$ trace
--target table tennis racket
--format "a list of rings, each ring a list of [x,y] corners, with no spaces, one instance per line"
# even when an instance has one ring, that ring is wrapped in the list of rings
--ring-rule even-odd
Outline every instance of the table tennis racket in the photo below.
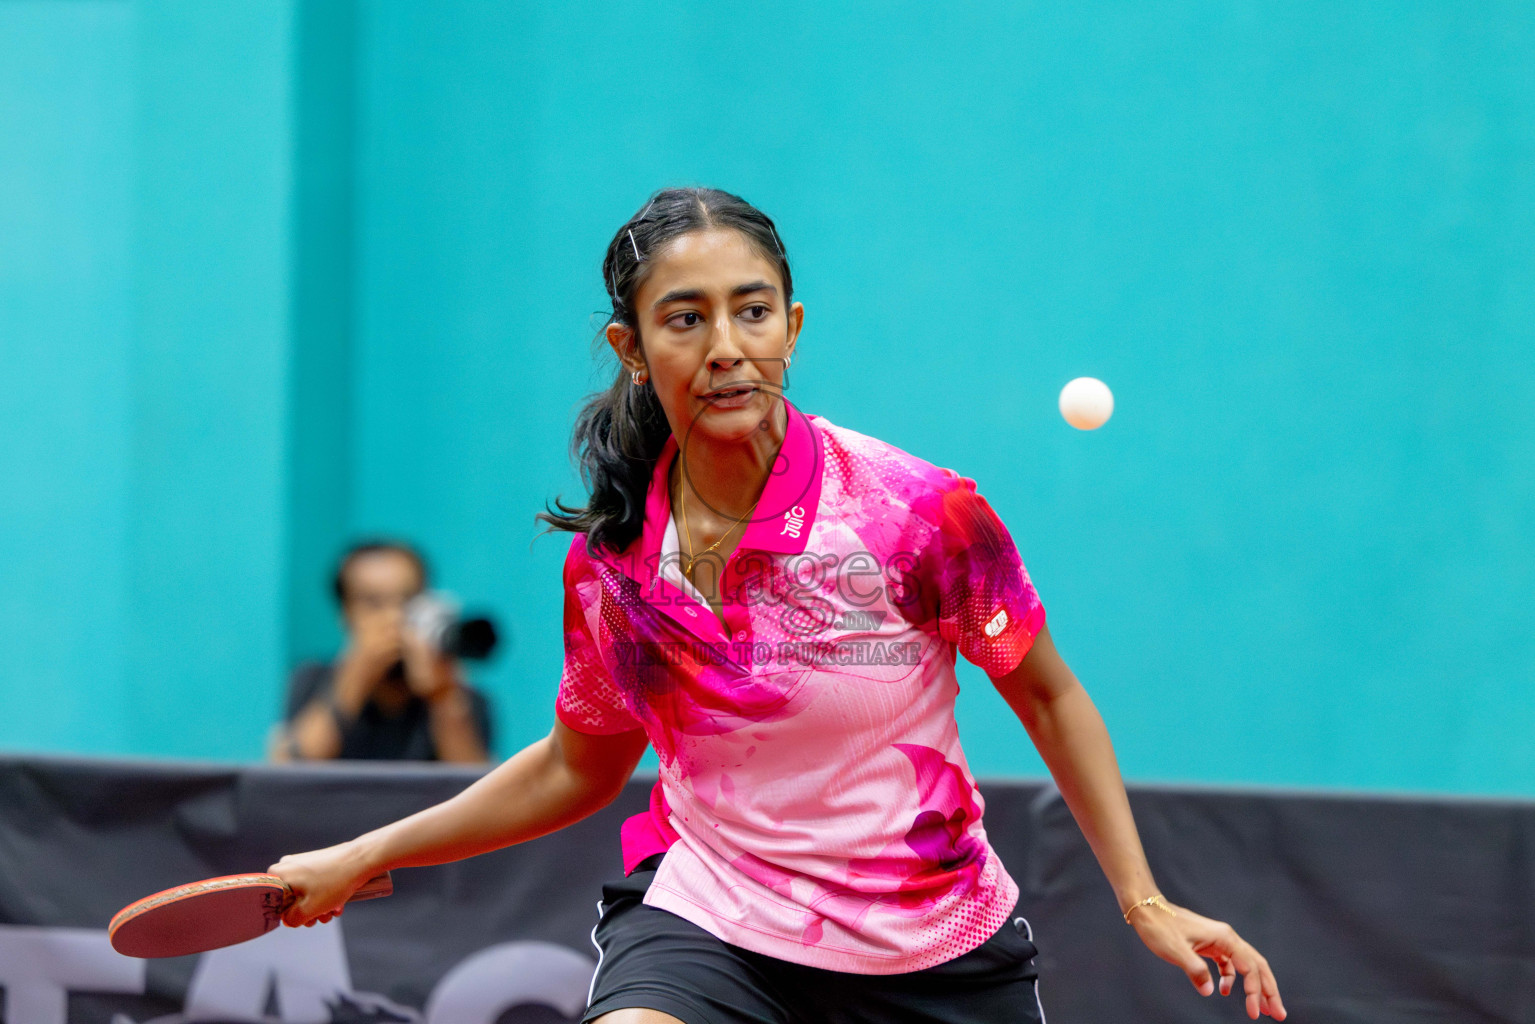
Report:
[[[142,958],[156,958],[188,955],[239,943],[259,936],[277,927],[295,895],[280,877],[262,872],[214,877],[157,892],[124,907],[108,923],[109,939],[117,953]],[[392,879],[388,871],[364,883],[346,902],[355,902],[389,895],[393,892]]]

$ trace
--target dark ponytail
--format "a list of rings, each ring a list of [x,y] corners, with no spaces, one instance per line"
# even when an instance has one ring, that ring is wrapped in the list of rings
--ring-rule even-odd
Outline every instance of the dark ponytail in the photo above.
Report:
[[[616,379],[608,388],[589,397],[577,418],[570,447],[591,497],[587,507],[566,506],[556,497],[558,511],[543,511],[534,516],[555,531],[585,532],[587,551],[597,556],[599,546],[617,554],[642,533],[647,492],[659,455],[672,431],[651,383],[635,386],[620,362]],[[785,305],[792,300],[792,280],[786,255],[772,220],[738,196],[715,189],[681,188],[659,190],[636,215],[620,227],[608,246],[602,269],[612,308],[607,322],[630,327],[644,354],[634,299],[647,269],[647,258],[683,234],[716,227],[736,229],[781,272]]]

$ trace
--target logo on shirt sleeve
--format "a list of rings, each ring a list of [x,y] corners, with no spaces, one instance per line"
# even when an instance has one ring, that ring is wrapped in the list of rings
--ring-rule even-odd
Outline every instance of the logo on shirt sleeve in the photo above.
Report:
[[[1002,608],[985,624],[984,631],[987,637],[996,637],[1007,625],[1009,620],[1006,609]]]

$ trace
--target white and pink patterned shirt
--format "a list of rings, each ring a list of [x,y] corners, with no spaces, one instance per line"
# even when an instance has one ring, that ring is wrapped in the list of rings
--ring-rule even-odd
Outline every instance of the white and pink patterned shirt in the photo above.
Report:
[[[678,440],[667,440],[650,482],[643,533],[622,554],[587,553],[584,534],[574,537],[565,565],[565,665],[555,708],[560,722],[585,734],[611,734],[643,727],[659,756],[660,771],[649,811],[625,822],[622,838],[626,871],[656,852],[667,851],[644,902],[675,913],[730,943],[791,962],[862,974],[906,973],[944,962],[979,946],[1009,917],[1019,890],[986,839],[980,795],[961,748],[954,716],[956,651],[993,677],[1005,675],[1022,660],[1044,622],[1044,611],[1009,534],[971,480],[786,403],[787,433],[754,515],[722,572],[723,620],[704,602],[675,566],[677,542],[667,483]]]

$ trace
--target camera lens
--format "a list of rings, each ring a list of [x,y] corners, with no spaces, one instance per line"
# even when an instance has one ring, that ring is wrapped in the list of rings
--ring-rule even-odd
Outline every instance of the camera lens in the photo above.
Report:
[[[498,642],[498,634],[494,624],[489,618],[478,617],[459,620],[453,623],[444,631],[443,650],[455,657],[468,660],[484,660],[492,653]]]

